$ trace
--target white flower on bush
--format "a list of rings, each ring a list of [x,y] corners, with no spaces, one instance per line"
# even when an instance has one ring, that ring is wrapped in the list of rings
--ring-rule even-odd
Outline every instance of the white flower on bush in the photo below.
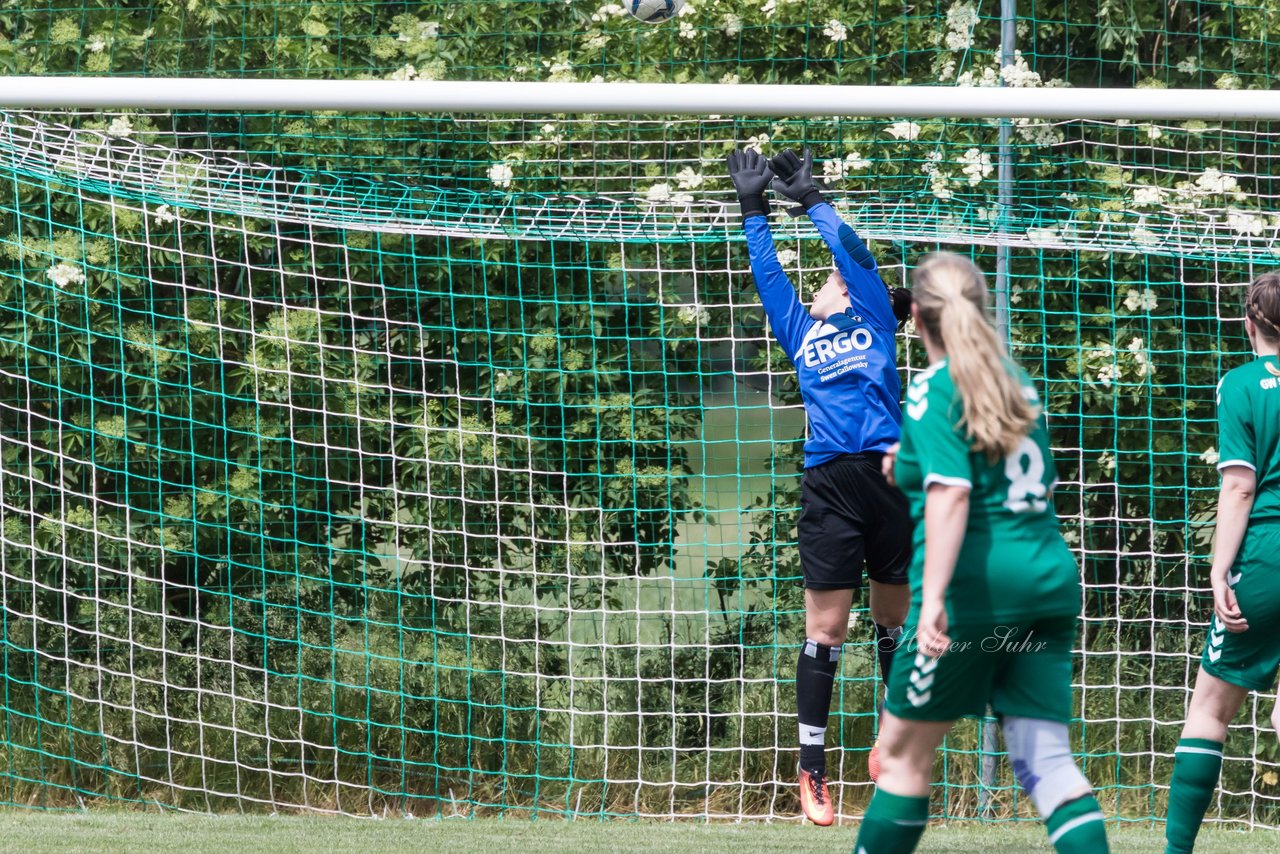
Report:
[[[833,42],[838,43],[847,39],[848,33],[846,25],[837,19],[830,19],[824,28],[823,33]]]
[[[696,29],[690,21],[679,21],[678,33],[681,38],[688,39],[692,39],[696,37],[697,33]]]
[[[1157,308],[1158,302],[1156,294],[1149,288],[1144,288],[1141,292],[1132,288],[1127,290],[1124,306],[1131,312],[1144,311],[1151,311]]]
[[[769,143],[770,139],[769,134],[760,134],[749,137],[745,147],[753,149],[758,153],[763,153],[762,148]]]
[[[970,186],[977,186],[981,181],[992,173],[993,169],[990,156],[976,148],[972,148],[958,158],[958,162],[962,165],[962,171],[967,177]]]
[[[552,123],[547,123],[541,126],[540,131],[534,138],[535,141],[543,141],[554,145],[558,145],[562,143],[564,139],[564,135],[558,132],[557,126]]]
[[[1119,369],[1116,363],[1114,347],[1109,343],[1098,344],[1094,343],[1092,350],[1085,357],[1084,363],[1086,368],[1094,373],[1093,382],[1104,387],[1110,387],[1115,379],[1119,376]]]
[[[767,17],[771,17],[776,10],[777,6],[777,0],[768,0],[761,8],[762,13]]]
[[[596,12],[592,14],[591,20],[595,22],[602,22],[610,18],[623,16],[627,14],[626,8],[619,4],[607,4],[598,8]]]
[[[607,45],[609,41],[608,35],[603,33],[597,33],[586,40],[585,47],[590,50],[596,50],[601,49]]]
[[[1013,123],[1018,134],[1021,138],[1038,146],[1049,146],[1061,143],[1064,139],[1063,133],[1054,123],[1028,118],[1017,118]]]
[[[843,160],[837,159],[825,161],[823,165],[823,176],[828,184],[844,179],[851,172],[868,168],[871,164],[870,160],[863,158],[859,152],[855,151],[848,153]]]
[[[406,64],[389,75],[388,80],[409,81],[413,80],[418,76],[418,72],[414,65],[410,64]]]
[[[686,167],[676,174],[677,187],[684,190],[697,189],[705,182],[705,177],[691,167]]]
[[[1010,65],[1000,68],[1000,74],[1006,85],[1013,87],[1035,88],[1044,84],[1038,73],[1030,69],[1021,51],[1015,51],[1014,62]]]
[[[154,211],[154,221],[159,225],[172,223],[176,221],[177,217],[171,210],[168,205],[161,205]]]
[[[947,32],[944,39],[947,48],[952,51],[967,50],[973,45],[973,30],[980,20],[974,5],[966,2],[962,3],[956,2],[948,10],[946,16]]]
[[[1158,236],[1148,228],[1141,221],[1134,225],[1130,232],[1130,237],[1133,243],[1142,246],[1150,246],[1158,242]]]
[[[845,164],[846,174],[851,171],[858,171],[871,167],[871,161],[863,157],[856,151],[852,151],[847,154],[845,158]]]
[[[514,177],[512,166],[506,161],[492,164],[488,172],[488,177],[495,187],[502,188],[506,188],[510,186]]]
[[[409,43],[422,41],[438,37],[441,25],[437,22],[427,22],[416,20],[409,27],[399,32],[397,40],[403,43]]]
[[[1226,73],[1220,76],[1216,79],[1214,84],[1217,89],[1224,90],[1237,90],[1241,88],[1241,79],[1235,74]]]
[[[1166,195],[1166,191],[1159,187],[1149,186],[1142,186],[1135,188],[1133,195],[1133,205],[1137,207],[1146,207],[1160,204]]]
[[[921,130],[921,126],[911,121],[899,121],[885,128],[885,132],[898,139],[911,141],[917,139]]]
[[[128,116],[118,116],[111,121],[107,131],[108,135],[115,138],[126,138],[131,135],[134,129]]]
[[[1231,230],[1241,235],[1248,236],[1259,236],[1264,232],[1265,222],[1261,216],[1251,213],[1230,209],[1227,213],[1227,223]]]
[[[976,78],[973,71],[966,71],[957,78],[957,85],[964,87],[994,87],[1000,85],[1000,73],[996,67],[985,67]]]
[[[1159,126],[1152,124],[1147,124],[1142,126],[1142,128],[1150,140],[1159,140],[1163,135],[1163,131]]]
[[[59,288],[65,288],[69,285],[82,283],[86,280],[84,274],[80,268],[73,264],[62,262],[50,267],[46,273],[47,278]]]
[[[677,310],[677,317],[685,324],[706,326],[710,320],[709,311],[702,307],[695,305],[683,306]]]
[[[1177,70],[1186,74],[1194,74],[1199,70],[1200,66],[1197,58],[1193,56],[1179,61],[1176,66]]]
[[[649,187],[646,192],[646,198],[651,203],[658,203],[670,201],[672,198],[672,194],[670,185],[666,183],[658,183]]]
[[[1153,373],[1154,369],[1144,348],[1144,339],[1139,337],[1134,337],[1130,342],[1127,347],[1135,365],[1136,374],[1140,378],[1147,376]]]
[[[86,46],[89,51],[93,53],[100,53],[106,48],[106,42],[101,36],[95,35],[92,40],[88,42]]]
[[[798,257],[798,251],[791,249],[782,249],[777,252],[777,258],[780,264],[785,267],[794,263]]]
[[[1221,173],[1218,169],[1210,167],[1196,179],[1195,186],[1202,192],[1208,194],[1226,195],[1238,193],[1239,189],[1238,181],[1233,175]]]
[[[731,37],[736,37],[742,30],[742,18],[736,14],[730,13],[726,13],[723,18],[721,26],[726,36]]]
[[[952,197],[952,192],[949,187],[949,176],[941,170],[940,165],[942,155],[940,151],[933,151],[926,158],[925,162],[921,167],[921,171],[930,177],[930,190],[936,198],[945,201]]]
[[[1216,466],[1220,459],[1220,452],[1213,446],[1209,446],[1203,453],[1199,455],[1199,459],[1208,465]]]
[[[1116,459],[1115,455],[1108,452],[1103,452],[1098,458],[1098,465],[1104,472],[1109,474],[1114,471],[1116,464]]]
[[[1047,244],[1055,242],[1058,238],[1058,233],[1056,229],[1052,228],[1039,228],[1033,227],[1027,229],[1026,233],[1029,241],[1036,244]]]

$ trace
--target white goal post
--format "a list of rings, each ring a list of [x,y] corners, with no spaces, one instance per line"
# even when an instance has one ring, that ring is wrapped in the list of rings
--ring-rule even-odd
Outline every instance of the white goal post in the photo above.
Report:
[[[0,109],[98,109],[305,110],[636,115],[823,116],[1004,118],[1031,116],[1045,119],[1218,120],[1280,120],[1280,92],[1201,89],[1139,89],[986,87],[746,85],[637,83],[248,79],[0,77]]]

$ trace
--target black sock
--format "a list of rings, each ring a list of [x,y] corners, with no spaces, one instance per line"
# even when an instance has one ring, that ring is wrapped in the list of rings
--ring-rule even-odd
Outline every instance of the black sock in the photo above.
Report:
[[[888,690],[894,655],[900,643],[903,630],[901,626],[891,628],[875,623],[875,633],[878,659],[883,683]]]
[[[829,715],[835,675],[843,646],[829,647],[806,638],[798,658],[796,682],[797,704],[800,738],[800,765],[802,769],[825,775],[825,735]]]

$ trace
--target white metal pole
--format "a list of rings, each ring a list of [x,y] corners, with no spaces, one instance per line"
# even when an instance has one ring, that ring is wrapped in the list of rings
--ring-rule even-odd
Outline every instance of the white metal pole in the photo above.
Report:
[[[1006,236],[1012,211],[1014,187],[1010,120],[1002,117],[1000,121],[999,138],[997,229],[1002,237]],[[994,810],[997,741],[995,720],[985,716],[981,723],[979,812],[982,817],[989,818]],[[1010,248],[1007,240],[1002,239],[996,247],[995,302],[997,331],[1003,341],[1011,348],[1009,254]],[[1016,0],[1001,0],[1001,68],[1013,66],[1016,56]],[[1002,93],[1009,89],[1001,88]]]
[[[1160,90],[1044,88],[1033,89],[936,86],[871,86],[517,82],[56,77],[0,77],[0,109],[101,109],[318,110],[460,113],[578,113],[618,115],[837,116],[997,118],[1180,120],[1280,120],[1280,91]]]
[[[999,129],[998,190],[997,209],[997,229],[1003,236],[1007,229],[1013,201],[1013,153],[1011,143],[1011,127],[1008,119],[1002,117]],[[1007,241],[1003,240],[998,244],[996,257],[995,308],[997,331],[1006,344],[1011,343],[1009,305],[1009,251]],[[1016,0],[1001,0],[1001,67],[1005,68],[1013,66],[1016,55]],[[1001,93],[1009,90],[1002,88]]]

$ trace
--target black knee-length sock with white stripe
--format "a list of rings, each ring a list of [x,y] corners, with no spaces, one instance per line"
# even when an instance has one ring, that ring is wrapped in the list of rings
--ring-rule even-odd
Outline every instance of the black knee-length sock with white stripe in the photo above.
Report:
[[[825,737],[833,692],[834,678],[839,665],[842,646],[829,647],[807,638],[800,651],[797,664],[796,687],[800,742],[800,767],[805,770],[825,775]]]

